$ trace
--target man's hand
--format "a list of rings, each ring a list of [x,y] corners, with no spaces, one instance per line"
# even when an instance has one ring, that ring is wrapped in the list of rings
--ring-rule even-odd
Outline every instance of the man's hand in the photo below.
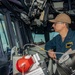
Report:
[[[52,59],[56,59],[56,55],[54,51],[53,50],[49,50],[48,53],[48,54]]]

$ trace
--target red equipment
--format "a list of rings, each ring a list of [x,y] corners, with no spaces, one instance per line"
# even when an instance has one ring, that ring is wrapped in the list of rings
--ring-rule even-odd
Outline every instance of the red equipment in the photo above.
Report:
[[[34,62],[31,56],[27,55],[28,56],[24,56],[17,61],[16,66],[17,70],[22,73],[23,73],[27,72],[34,63]]]

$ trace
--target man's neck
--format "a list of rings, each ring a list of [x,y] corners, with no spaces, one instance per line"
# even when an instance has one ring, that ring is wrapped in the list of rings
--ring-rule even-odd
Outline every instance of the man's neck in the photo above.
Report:
[[[63,42],[66,36],[67,36],[68,30],[66,27],[65,29],[60,32],[59,34],[61,35],[62,40]]]

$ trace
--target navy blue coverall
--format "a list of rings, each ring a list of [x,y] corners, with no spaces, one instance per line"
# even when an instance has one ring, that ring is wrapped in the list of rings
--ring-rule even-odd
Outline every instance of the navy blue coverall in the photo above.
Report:
[[[60,35],[61,34],[59,34],[53,38],[53,39],[46,43],[45,48],[45,50],[49,50],[52,49],[56,51],[57,52],[63,52],[64,53],[71,48],[73,51],[75,48],[75,31],[72,31],[70,28],[66,37],[62,43],[62,39]],[[62,56],[59,54],[56,55],[58,59],[59,58]]]

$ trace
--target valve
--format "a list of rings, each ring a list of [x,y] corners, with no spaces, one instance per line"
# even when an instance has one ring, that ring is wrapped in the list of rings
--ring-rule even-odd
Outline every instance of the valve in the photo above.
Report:
[[[23,57],[17,60],[16,67],[19,72],[24,73],[28,71],[34,63],[34,62],[32,58],[32,56],[28,55],[27,56],[23,56]]]

